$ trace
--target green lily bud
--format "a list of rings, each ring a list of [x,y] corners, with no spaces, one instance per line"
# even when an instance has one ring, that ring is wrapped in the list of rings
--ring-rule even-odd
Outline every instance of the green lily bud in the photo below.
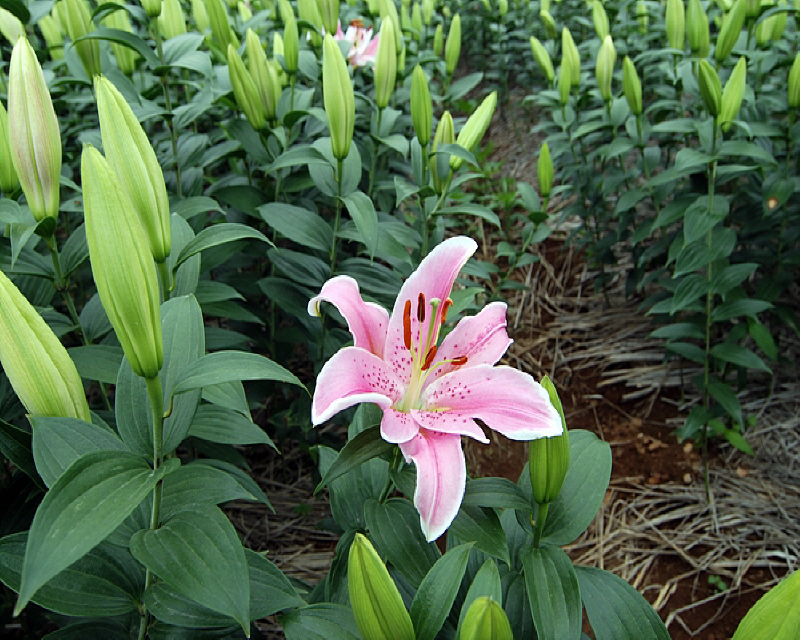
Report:
[[[608,17],[601,1],[599,0],[593,0],[592,5],[592,17],[594,26],[597,34],[602,42],[610,32],[610,27]]]
[[[456,143],[470,152],[474,152],[483,137],[490,123],[497,104],[497,92],[494,91],[486,97],[475,111],[467,120],[456,138]],[[460,167],[463,161],[461,157],[451,155],[450,162],[451,169],[455,171]]]
[[[397,588],[381,558],[367,538],[362,533],[357,533],[350,548],[348,560],[348,587],[352,610],[359,630],[363,637],[378,640],[385,639],[412,640],[415,636],[412,622]]]
[[[245,67],[243,62],[237,51],[232,44],[228,44],[227,53],[228,65],[231,84],[237,104],[241,108],[252,127],[257,130],[263,129],[266,125],[266,117],[256,85]]]
[[[382,21],[388,17],[391,19],[395,32],[395,46],[398,57],[402,54],[405,48],[405,42],[401,27],[401,19],[397,11],[397,8],[393,0],[384,0],[381,4],[380,17]],[[398,71],[402,68],[398,63]]]
[[[475,599],[468,609],[461,626],[459,640],[513,640],[513,633],[507,615],[501,606],[494,599],[483,596]]]
[[[101,75],[94,80],[101,134],[107,162],[113,169],[145,232],[153,259],[162,263],[171,251],[171,234],[169,204],[164,177],[154,150],[138,119],[123,96],[109,80]]]
[[[381,21],[374,73],[374,77],[376,88],[376,104],[381,109],[386,107],[394,89],[397,77],[397,59],[394,28],[391,18],[387,17]],[[412,114],[413,112],[413,88],[412,90]]]
[[[701,59],[698,68],[698,82],[701,96],[710,115],[715,116],[719,115],[721,107],[721,100],[722,90],[719,78],[715,70],[705,59]]]
[[[288,81],[287,75],[277,58],[284,55],[284,48],[283,39],[280,33],[275,32],[273,36],[273,57],[270,62],[275,72],[281,87],[285,86]]]
[[[571,85],[578,86],[580,82],[581,63],[579,53],[572,36],[568,28],[564,27],[562,30],[562,56],[569,59],[569,67],[571,74]]]
[[[754,18],[759,15],[762,3],[761,0],[746,0],[746,18]]]
[[[63,33],[60,21],[53,14],[49,14],[42,17],[38,23],[50,54],[52,60],[56,60],[63,59]]]
[[[411,31],[411,20],[409,12],[408,7],[402,4],[400,11],[400,23],[402,31]]]
[[[413,73],[410,98],[412,119],[414,129],[420,144],[424,147],[430,141],[432,126],[432,103],[430,95],[427,77],[420,65],[416,65]]]
[[[298,0],[297,6],[298,8],[298,16],[301,21],[305,21],[313,25],[316,29],[305,29],[305,33],[310,37],[313,46],[317,47],[321,46],[322,38],[320,34],[323,29],[322,17],[316,1],[314,0]]]
[[[431,149],[432,162],[429,163],[434,191],[441,196],[446,186],[448,178],[451,172],[449,162],[446,158],[446,154],[434,154],[439,146],[445,144],[451,144],[455,142],[454,125],[452,117],[449,111],[445,111],[439,121],[434,137]],[[441,157],[442,161],[438,162]]]
[[[434,0],[422,0],[422,16],[423,22],[426,26],[430,26],[432,19],[433,11],[435,7],[434,4]]]
[[[12,46],[15,45],[19,38],[25,35],[25,28],[21,21],[12,13],[4,8],[0,6],[0,33],[10,42]]]
[[[539,505],[551,503],[555,500],[562,486],[569,467],[569,433],[567,429],[562,406],[556,390],[549,378],[545,376],[540,384],[548,391],[551,402],[561,416],[563,431],[562,435],[537,439],[529,442],[529,467],[534,501]]]
[[[226,4],[228,9],[232,11],[233,10],[237,8],[238,0],[226,0]]]
[[[316,0],[316,4],[322,21],[322,24],[327,32],[331,34],[336,33],[339,20],[339,0]]]
[[[258,36],[252,29],[248,28],[246,34],[246,48],[248,59],[248,67],[250,75],[256,86],[266,119],[270,120],[274,119],[280,95],[280,85],[275,70],[269,63]]]
[[[163,0],[163,5],[162,12],[158,19],[159,28],[164,37],[168,39],[187,33],[185,17],[180,0]]]
[[[163,364],[163,348],[159,301],[159,286],[155,267],[144,230],[130,200],[122,189],[116,175],[100,152],[87,144],[83,150],[81,160],[81,176],[83,189],[86,236],[92,271],[100,299],[131,367],[137,375],[147,378],[156,377]]]
[[[449,31],[445,47],[445,54],[446,72],[448,76],[452,75],[457,65],[460,54],[461,46],[461,27],[460,14],[456,13],[453,17]]]
[[[67,33],[73,44],[87,74],[90,78],[101,73],[101,67],[99,41],[95,39],[86,39],[76,43],[79,38],[93,32],[95,29],[91,19],[91,10],[86,0],[64,0],[64,6],[65,10],[62,14],[65,20]]]
[[[208,17],[211,30],[211,41],[218,49],[221,54],[225,57],[229,43],[236,46],[232,32],[226,6],[222,0],[204,0],[206,12]]]
[[[284,24],[294,16],[292,7],[288,0],[278,0],[278,8],[280,16],[280,19]]]
[[[146,13],[150,19],[157,18],[161,14],[162,8],[162,0],[141,0],[142,5]]]
[[[561,105],[566,105],[569,100],[572,84],[572,74],[570,58],[565,55],[562,59],[561,65],[559,71],[558,88]]]
[[[324,106],[328,119],[333,156],[338,160],[344,160],[348,155],[354,131],[355,108],[353,88],[346,64],[338,45],[330,33],[326,33],[323,43],[323,92]]]
[[[48,417],[71,417],[90,422],[91,418],[81,379],[74,364],[63,345],[37,311],[4,273],[0,270],[0,362],[15,392],[30,415]]]
[[[685,30],[685,8],[682,0],[667,0],[666,7],[666,29],[669,46],[674,49],[683,50],[684,46]]]
[[[623,63],[623,88],[626,99],[633,114],[638,116],[642,114],[643,108],[641,83],[634,65],[628,56],[625,56]]]
[[[287,72],[291,74],[296,74],[298,69],[299,51],[299,36],[298,27],[293,13],[290,11],[285,22],[283,37],[284,53],[284,64]]]
[[[547,142],[543,142],[541,148],[537,166],[537,173],[540,190],[542,197],[547,198],[550,196],[554,177],[554,170],[552,161]]]
[[[710,36],[708,18],[700,3],[700,0],[689,0],[686,18],[686,33],[690,48],[693,55],[703,58],[707,57],[710,47]]]
[[[557,36],[557,30],[555,21],[549,10],[542,9],[539,14],[540,18],[545,30],[545,32],[548,38],[553,39]]]
[[[136,51],[125,46],[112,42],[111,47],[120,70],[127,75],[133,74],[139,55]],[[126,10],[117,10],[107,15],[102,22],[105,26],[127,32],[132,34],[132,29],[129,16]],[[112,0],[118,4],[122,5],[120,0]]]
[[[498,8],[499,14],[500,12],[501,17],[503,17],[507,14],[508,10],[508,0],[497,0]]]
[[[406,49],[404,43],[400,52],[397,57],[397,73],[401,76],[405,74],[406,60]]]
[[[784,11],[774,15],[773,18],[771,39],[776,42],[780,40],[787,24],[788,16],[788,12]],[[777,6],[785,6],[786,4],[785,0],[780,0]]]
[[[445,20],[450,19],[452,13],[450,8],[449,5],[444,5],[441,9],[442,15]],[[800,0],[796,0],[796,2],[800,2]]]
[[[441,56],[443,49],[444,42],[443,31],[443,25],[439,22],[434,33],[433,44],[433,51],[435,56]]]
[[[647,32],[649,24],[649,14],[647,5],[645,0],[637,0],[636,10],[638,25],[639,23],[639,31],[641,35],[645,35]]]
[[[7,112],[1,101],[0,104],[0,192],[9,195],[16,190],[19,184],[19,180],[12,161],[9,140],[10,135]]]
[[[777,15],[773,15],[760,21],[756,26],[755,33],[757,46],[764,48],[767,46],[771,39],[775,19]]]
[[[739,111],[745,90],[746,82],[746,60],[742,55],[739,59],[734,69],[726,83],[721,98],[721,106],[718,121],[723,130],[727,130],[730,126],[730,122],[735,118]]]
[[[740,35],[746,14],[746,4],[747,0],[736,0],[730,11],[724,16],[717,39],[715,54],[715,59],[717,63],[721,63],[728,57]]]
[[[421,8],[418,2],[414,2],[412,6],[411,22],[411,26],[414,33],[414,36],[417,41],[421,40],[423,25]]]
[[[530,42],[532,51],[534,58],[539,66],[545,74],[549,82],[553,82],[555,76],[552,62],[548,52],[539,40],[533,36],[530,36]]]
[[[616,53],[611,36],[607,35],[604,39],[598,52],[596,63],[595,73],[602,98],[606,103],[612,99],[611,88],[614,66],[616,58]]]
[[[199,32],[203,34],[211,28],[210,18],[209,17],[204,0],[191,0],[191,5],[192,15]]]
[[[237,4],[237,10],[241,21],[246,22],[252,18],[253,14],[251,9],[249,5],[240,0]]]
[[[788,80],[788,105],[790,109],[797,109],[800,105],[800,53],[795,55],[795,59],[789,73]]]
[[[62,153],[60,129],[41,67],[34,51],[24,36],[14,45],[9,66],[8,102],[9,145],[13,165],[33,216],[37,222],[57,217],[60,203],[60,176]]]

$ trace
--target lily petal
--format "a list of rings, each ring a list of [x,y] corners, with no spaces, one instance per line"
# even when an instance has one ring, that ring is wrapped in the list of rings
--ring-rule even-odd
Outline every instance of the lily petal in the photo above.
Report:
[[[418,425],[427,429],[449,434],[466,435],[487,445],[489,441],[484,432],[472,418],[462,412],[438,411],[412,410],[411,414]]]
[[[383,360],[364,349],[356,347],[344,347],[326,362],[318,376],[312,403],[312,424],[318,425],[344,409],[359,403],[366,402],[378,404],[382,409],[386,409],[402,396],[403,387]]]
[[[411,369],[411,358],[395,360],[395,354],[406,352],[404,338],[403,315],[406,300],[411,300],[412,305],[411,324],[411,336],[413,344],[417,345],[427,340],[428,332],[432,317],[430,301],[435,298],[443,302],[449,297],[457,275],[477,248],[477,243],[469,237],[453,237],[438,245],[424,258],[419,266],[404,283],[398,295],[390,318],[384,354],[392,361],[397,376],[406,383],[410,379]],[[419,322],[417,308],[421,293],[424,297],[426,308],[423,322]]]
[[[407,442],[417,435],[419,431],[419,424],[417,424],[410,413],[397,411],[391,408],[386,408],[383,413],[383,418],[381,424],[381,435],[384,440],[391,443],[403,443]]]
[[[353,337],[355,346],[362,348],[379,357],[383,357],[384,347],[389,320],[388,312],[382,307],[374,303],[366,302],[362,299],[356,280],[348,276],[337,276],[325,282],[319,294],[310,300],[308,304],[308,314],[319,316],[319,303],[324,300],[334,305],[345,319]]]
[[[478,365],[453,371],[432,382],[423,393],[421,399],[428,411],[414,417],[424,428],[441,429],[444,424],[458,424],[463,418],[476,418],[482,420],[486,425],[511,439],[524,440],[560,435],[562,431],[561,417],[551,403],[547,392],[531,376],[510,367],[502,366]]]
[[[466,466],[460,436],[421,430],[417,437],[399,446],[407,461],[413,461],[417,469],[417,479],[414,500],[415,507],[419,510],[422,531],[428,541],[433,541],[442,535],[456,517],[464,495],[466,478]]]

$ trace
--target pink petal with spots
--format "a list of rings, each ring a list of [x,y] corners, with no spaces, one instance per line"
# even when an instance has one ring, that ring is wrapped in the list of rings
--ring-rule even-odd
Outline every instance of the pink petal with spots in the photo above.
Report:
[[[460,412],[414,410],[411,413],[418,424],[424,428],[450,434],[466,435],[483,443],[488,444],[489,440],[483,431],[471,417],[467,416]]]
[[[504,366],[479,365],[456,370],[433,381],[422,394],[421,400],[427,408],[442,413],[449,420],[460,418],[474,418],[482,420],[486,425],[511,439],[526,440],[562,434],[562,426],[560,416],[551,403],[547,392],[529,375],[512,368]],[[437,429],[422,416],[417,418],[421,426]]]
[[[441,361],[461,357],[467,357],[467,362],[464,366],[469,367],[481,364],[494,365],[505,353],[512,341],[508,336],[506,329],[506,303],[495,302],[488,305],[476,315],[463,318],[445,338],[438,350],[436,360]],[[429,379],[434,379],[457,368],[450,364],[444,364],[433,370]]]
[[[460,436],[421,430],[417,436],[408,442],[401,444],[400,448],[407,461],[413,461],[417,469],[417,478],[414,503],[420,514],[421,528],[427,540],[432,541],[441,536],[456,517],[464,495],[466,478],[465,458],[462,450]]]
[[[374,303],[366,302],[362,299],[357,282],[349,276],[337,276],[325,282],[319,294],[310,300],[308,306],[309,315],[319,315],[319,303],[324,300],[334,305],[345,319],[353,337],[355,346],[365,349],[382,358],[389,320],[388,312],[382,307]]]
[[[391,408],[386,408],[383,413],[383,418],[381,424],[381,435],[383,439],[391,443],[403,443],[408,441],[415,437],[419,431],[419,426],[415,421],[410,413],[397,411]]]
[[[318,375],[312,403],[312,422],[315,426],[320,424],[344,409],[359,403],[366,402],[374,403],[385,409],[402,396],[404,389],[383,360],[363,349],[355,347],[345,347],[327,361]]]
[[[426,341],[432,315],[430,301],[435,298],[443,302],[450,294],[457,275],[477,248],[477,243],[469,237],[453,237],[438,245],[424,258],[419,266],[404,283],[399,293],[390,318],[385,351],[387,359],[392,360],[394,354],[405,352],[403,318],[405,302],[410,299],[412,306],[411,321],[412,342],[415,346]],[[399,378],[405,382],[409,382],[411,371],[411,360],[398,362],[395,369]],[[418,302],[420,292],[425,296],[425,314],[423,323],[418,321]]]

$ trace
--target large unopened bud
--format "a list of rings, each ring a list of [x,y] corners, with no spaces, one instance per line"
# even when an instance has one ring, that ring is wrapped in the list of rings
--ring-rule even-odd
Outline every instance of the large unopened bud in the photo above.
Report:
[[[293,13],[289,10],[286,17],[283,36],[284,56],[284,65],[287,72],[294,75],[298,71],[299,51],[299,33],[297,23]]]
[[[315,48],[321,46],[322,40],[321,33],[324,28],[321,14],[318,6],[316,0],[298,0],[297,4],[299,20],[307,22],[314,26],[314,29],[309,28],[305,29],[305,33]]]
[[[721,98],[721,107],[718,122],[724,131],[730,126],[730,122],[735,118],[739,111],[742,101],[746,84],[746,59],[742,56],[738,61],[734,69],[726,82]]]
[[[152,19],[157,18],[161,14],[162,8],[162,0],[141,0],[141,3],[148,17]]]
[[[762,0],[746,0],[745,13],[745,17],[750,18],[754,18],[759,15],[762,4]]]
[[[602,42],[610,32],[609,19],[601,1],[599,0],[594,0],[592,3],[592,18],[597,35]]]
[[[647,32],[649,24],[649,13],[646,0],[637,0],[636,11],[637,19],[639,27],[638,28],[641,35],[645,35]]]
[[[708,18],[699,0],[689,0],[686,18],[686,29],[687,37],[692,54],[698,57],[703,58],[707,57],[710,47],[710,35]]]
[[[562,28],[562,56],[569,59],[570,78],[572,86],[577,86],[580,82],[581,63],[578,50],[571,33],[567,27]]]
[[[716,47],[714,56],[717,62],[721,63],[728,57],[740,35],[746,14],[746,4],[747,0],[736,0],[730,11],[724,16],[717,39]]]
[[[445,47],[445,57],[446,71],[447,75],[452,75],[457,65],[461,49],[461,25],[460,16],[457,12],[453,17],[449,31]]]
[[[567,429],[562,405],[555,388],[549,378],[545,376],[541,383],[549,395],[551,402],[561,417],[563,432],[560,436],[541,438],[529,442],[529,467],[534,501],[539,505],[548,504],[554,501],[561,489],[569,467],[569,433]]]
[[[539,15],[546,34],[548,38],[552,39],[556,38],[557,34],[557,30],[555,21],[552,15],[549,10],[545,9],[541,9]]]
[[[685,8],[682,0],[667,0],[666,5],[666,29],[669,46],[674,49],[683,50],[684,46],[685,30]]]
[[[513,633],[507,616],[501,605],[491,598],[483,596],[475,599],[470,606],[461,625],[459,640],[513,640]]]
[[[60,19],[57,18],[51,10],[51,14],[44,15],[39,21],[38,24],[46,43],[51,59],[56,60],[63,59],[63,32]],[[56,5],[52,8],[55,9]]]
[[[767,46],[771,40],[774,22],[778,14],[773,14],[773,15],[761,20],[756,26],[755,30],[756,42],[758,46],[763,48]]]
[[[328,121],[333,155],[338,160],[344,160],[348,155],[353,136],[355,115],[355,108],[353,88],[346,64],[338,45],[330,33],[326,33],[323,43],[323,93],[324,105]]]
[[[91,10],[86,0],[64,0],[61,17],[65,20],[65,25],[68,36],[72,41],[76,51],[87,74],[90,78],[101,73],[100,48],[98,39],[87,39],[77,42],[77,40],[95,30],[91,17]]]
[[[443,49],[444,44],[443,27],[442,23],[439,23],[436,28],[434,33],[433,44],[433,51],[435,56],[441,56]]]
[[[554,178],[554,170],[552,161],[547,142],[543,142],[541,148],[537,166],[537,173],[540,190],[542,197],[547,198],[550,196]]]
[[[211,28],[210,19],[206,8],[206,4],[204,0],[191,0],[191,12],[198,30],[202,35]]]
[[[417,41],[421,40],[423,25],[421,8],[418,2],[415,2],[412,7],[411,22],[411,28],[414,33],[414,37]]]
[[[128,75],[132,75],[135,70],[136,61],[140,56],[136,51],[126,46],[112,42],[111,47],[117,62],[117,65],[122,72]],[[108,27],[132,33],[132,29],[129,15],[126,10],[122,9],[109,13],[103,20],[103,24]],[[111,0],[121,6],[121,0]]]
[[[507,14],[509,6],[508,4],[508,0],[497,0],[498,12],[499,10],[500,15],[504,17]]]
[[[773,16],[771,39],[776,42],[780,40],[787,24],[788,16],[788,11],[781,11]],[[785,0],[780,0],[777,6],[785,6],[786,4]]]
[[[546,49],[536,37],[531,36],[530,41],[532,52],[535,60],[544,73],[548,80],[548,81],[552,83],[555,77],[553,65],[549,54]]]
[[[245,66],[235,47],[229,43],[227,51],[227,56],[230,80],[236,102],[242,110],[252,127],[257,130],[263,129],[266,125],[266,117],[256,85]]]
[[[226,55],[228,44],[235,44],[228,15],[226,6],[222,0],[204,0],[206,12],[208,17],[212,34],[212,41],[219,49],[223,56]]]
[[[454,125],[452,117],[449,111],[445,111],[439,121],[434,137],[431,149],[432,159],[430,163],[430,169],[434,191],[441,196],[446,186],[450,171],[449,160],[446,153],[438,154],[435,153],[440,145],[451,144],[455,142]]]
[[[623,88],[625,96],[631,110],[634,115],[641,115],[643,110],[642,93],[641,83],[634,65],[628,56],[625,56],[623,63]]]
[[[10,42],[12,46],[15,45],[19,38],[25,35],[25,28],[21,21],[14,14],[0,6],[0,33]]]
[[[797,53],[789,73],[788,80],[788,106],[792,109],[797,109],[800,105],[800,53]]]
[[[9,131],[8,116],[5,108],[0,101],[0,191],[8,195],[17,189],[19,182],[13,163],[9,143]]]
[[[412,622],[397,588],[381,558],[367,538],[362,533],[357,533],[349,550],[348,565],[348,587],[351,605],[356,622],[362,637],[379,640],[412,640],[415,636]]]
[[[435,7],[434,0],[422,0],[422,6],[421,4],[423,22],[426,26],[430,26],[432,19],[433,11]]]
[[[605,102],[608,102],[612,99],[611,86],[616,57],[616,53],[611,36],[607,35],[604,39],[598,52],[596,63],[595,73],[601,95]]]
[[[559,97],[562,105],[566,105],[569,100],[572,84],[572,75],[570,57],[563,55],[559,71],[558,84]]]
[[[169,39],[186,33],[186,22],[185,17],[180,0],[163,0],[163,5],[162,12],[158,19],[158,24],[162,34],[165,38]]]
[[[162,263],[171,252],[171,234],[169,204],[163,173],[153,148],[138,119],[123,96],[107,78],[99,75],[94,81],[102,141],[108,164],[112,167],[132,205],[146,235],[153,259]]]
[[[475,150],[483,137],[490,123],[497,104],[497,92],[495,90],[483,100],[481,104],[466,121],[455,140],[458,145],[471,152]],[[462,165],[462,157],[452,155],[450,161],[451,169],[456,170]]]
[[[246,48],[248,59],[248,69],[257,89],[264,111],[265,117],[269,120],[274,119],[280,95],[280,85],[274,67],[270,65],[258,36],[252,29],[248,28],[246,34]]]
[[[12,161],[32,214],[37,222],[51,217],[54,221],[58,214],[60,201],[60,176],[62,151],[59,125],[41,67],[34,51],[25,37],[19,39],[13,49],[9,67],[8,102],[9,144]]]
[[[381,109],[385,108],[388,104],[397,80],[397,57],[395,41],[395,31],[391,18],[387,16],[382,20],[379,35],[374,74],[376,89],[376,104]],[[412,115],[413,113],[413,88],[412,90]]]
[[[413,126],[418,139],[421,145],[424,146],[430,141],[432,126],[432,103],[430,95],[427,77],[420,65],[416,65],[413,73],[411,89],[411,113]]]
[[[716,117],[720,114],[722,92],[721,83],[717,74],[713,67],[709,64],[707,60],[703,59],[699,61],[698,70],[698,83],[701,96],[705,104],[709,114]]]
[[[327,32],[333,34],[337,31],[339,19],[339,0],[316,0],[317,7],[324,27]]]
[[[74,364],[63,345],[36,310],[4,273],[0,270],[0,362],[14,390],[29,414],[33,416],[56,417],[70,417],[92,421],[81,380]]]
[[[82,151],[81,168],[86,236],[93,276],[100,299],[128,361],[136,375],[148,378],[156,377],[163,364],[163,347],[159,303],[159,286],[155,267],[144,230],[129,199],[121,187],[115,173],[97,149],[87,144]]]

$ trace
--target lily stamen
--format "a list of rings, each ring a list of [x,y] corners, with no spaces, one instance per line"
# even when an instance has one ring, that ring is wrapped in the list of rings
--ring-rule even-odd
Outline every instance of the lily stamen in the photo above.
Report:
[[[418,297],[417,316],[418,321],[422,324],[425,320],[425,297],[423,293],[420,293]]]
[[[436,345],[433,345],[428,352],[421,368],[422,372],[428,370],[431,366],[436,355],[438,348]]]
[[[406,300],[405,302],[403,318],[404,340],[404,344],[407,350],[411,351],[412,342],[411,341],[411,300]]]

